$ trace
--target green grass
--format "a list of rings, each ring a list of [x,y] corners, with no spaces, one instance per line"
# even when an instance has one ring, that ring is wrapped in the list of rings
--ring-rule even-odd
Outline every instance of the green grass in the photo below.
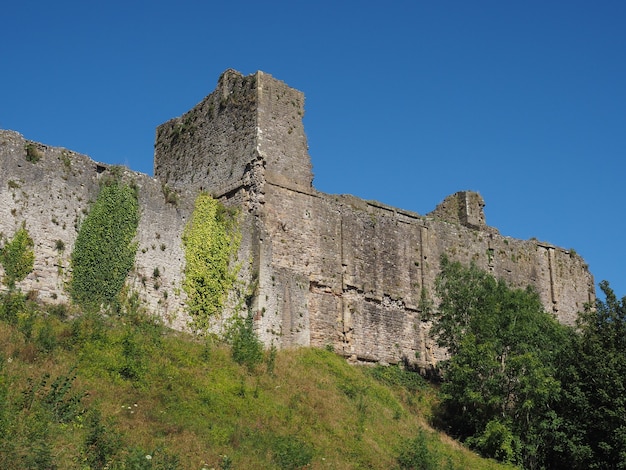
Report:
[[[420,459],[427,463],[415,468],[476,469],[507,468],[476,456],[443,434],[430,429],[428,422],[437,391],[414,374],[395,368],[350,366],[344,359],[327,350],[302,348],[265,354],[265,360],[253,367],[233,361],[231,347],[215,339],[205,340],[167,329],[141,312],[123,310],[116,318],[95,314],[81,315],[69,308],[46,308],[27,302],[15,321],[0,321],[0,468],[106,468],[193,469],[299,469],[382,469],[405,468]],[[0,319],[4,311],[0,301]]]

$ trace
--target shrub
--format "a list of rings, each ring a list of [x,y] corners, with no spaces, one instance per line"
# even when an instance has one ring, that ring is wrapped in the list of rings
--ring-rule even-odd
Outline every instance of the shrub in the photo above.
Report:
[[[250,371],[263,361],[263,346],[257,337],[254,331],[253,317],[249,314],[246,318],[236,318],[233,323],[227,336],[232,347],[232,351],[233,359],[241,365],[245,365]]]
[[[63,252],[65,249],[65,244],[63,240],[59,239],[58,238],[55,242],[55,249],[59,252]]]
[[[49,412],[52,420],[58,423],[68,423],[72,421],[77,417],[83,414],[85,409],[82,400],[86,397],[86,393],[82,391],[78,392],[73,389],[73,385],[76,378],[75,369],[72,368],[65,374],[60,375],[50,383],[50,375],[46,372],[39,381],[29,381],[29,386],[22,392],[24,409],[27,409],[35,406],[35,404],[42,407]]]
[[[467,444],[471,447],[476,449],[481,455],[495,459],[504,462],[517,464],[520,463],[521,445],[519,438],[513,435],[509,425],[503,423],[497,419],[493,419],[487,424],[483,433],[477,437],[471,437],[467,439]]]
[[[57,304],[49,304],[46,308],[48,314],[57,318],[63,320],[67,319],[69,313],[67,304],[62,303]]]
[[[20,291],[10,291],[1,295],[0,300],[0,319],[10,324],[16,324],[18,320],[18,314],[24,309],[26,302],[26,297]]]
[[[175,190],[174,190],[167,185],[168,184],[163,184],[162,187],[163,194],[166,202],[175,206],[177,206],[179,199],[179,197]]]
[[[41,158],[41,154],[37,147],[34,143],[31,142],[25,145],[26,156],[26,160],[32,163],[37,163]]]
[[[389,386],[400,386],[412,392],[424,389],[426,386],[426,382],[424,378],[416,372],[404,369],[396,365],[388,366],[378,365],[368,370],[371,375],[377,380],[382,383]]]
[[[121,441],[119,435],[110,430],[110,425],[103,423],[100,411],[96,408],[92,408],[89,412],[85,421],[87,432],[83,446],[83,451],[84,459],[91,469],[100,469],[107,468],[107,465],[121,448]]]
[[[41,352],[48,353],[52,352],[56,348],[58,343],[56,335],[50,321],[44,321],[37,334],[35,341],[37,347]]]
[[[420,429],[415,437],[405,442],[400,450],[397,460],[400,469],[405,470],[429,470],[438,468],[438,463],[434,453],[429,448],[425,432]]]
[[[119,369],[120,375],[125,379],[132,381],[138,381],[142,379],[144,375],[146,367],[145,364],[145,352],[140,341],[139,341],[134,329],[128,327],[122,339],[122,360]]]

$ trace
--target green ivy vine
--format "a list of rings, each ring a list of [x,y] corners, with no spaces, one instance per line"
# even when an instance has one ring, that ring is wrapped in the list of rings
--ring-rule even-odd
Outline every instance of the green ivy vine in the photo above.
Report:
[[[111,178],[104,181],[96,200],[80,228],[71,257],[72,275],[70,283],[70,293],[73,301],[85,308],[98,308],[102,305],[107,306],[117,301],[128,274],[134,263],[137,246],[134,240],[139,221],[139,213],[136,189],[121,182],[119,178]]]
[[[237,279],[238,267],[233,265],[232,261],[239,248],[241,237],[239,230],[236,211],[229,209],[206,193],[201,193],[196,199],[192,217],[183,234],[183,242],[186,263],[183,289],[188,298],[187,302],[188,310],[192,320],[191,325],[196,331],[206,331],[210,325],[210,319],[220,314],[229,292],[233,287]]]
[[[33,270],[34,264],[34,243],[23,223],[21,228],[17,230],[14,236],[0,251],[0,262],[4,268],[5,274],[3,281],[11,290],[15,288],[16,282],[20,282]]]

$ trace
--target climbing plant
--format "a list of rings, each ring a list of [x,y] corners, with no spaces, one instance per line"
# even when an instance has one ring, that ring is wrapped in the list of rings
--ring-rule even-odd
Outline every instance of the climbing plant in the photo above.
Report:
[[[189,313],[192,319],[192,326],[197,332],[208,329],[210,320],[221,312],[229,292],[235,284],[238,270],[232,261],[238,250],[241,238],[237,222],[237,212],[225,207],[217,200],[202,192],[196,199],[192,218],[184,230],[183,237],[186,264],[183,288],[188,298],[187,304]]]
[[[4,268],[5,274],[3,281],[10,289],[14,288],[16,283],[22,280],[33,270],[34,264],[34,253],[33,249],[34,245],[33,241],[23,223],[21,228],[17,230],[14,236],[0,251],[0,262]]]
[[[111,178],[106,180],[100,189],[97,199],[81,225],[71,257],[72,273],[70,292],[73,300],[83,307],[96,308],[102,305],[110,305],[115,302],[134,263],[136,248],[136,243],[132,241],[135,236],[139,220],[138,203],[135,189],[121,182],[120,178]]]

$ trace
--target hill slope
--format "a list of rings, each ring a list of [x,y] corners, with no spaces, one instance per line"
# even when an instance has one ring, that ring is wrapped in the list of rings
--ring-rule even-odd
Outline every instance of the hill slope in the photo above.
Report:
[[[241,334],[246,324],[233,329],[232,346],[211,338],[203,340],[166,329],[134,308],[132,300],[115,315],[89,314],[77,316],[63,305],[43,308],[19,294],[3,294],[0,315],[0,468],[45,468],[272,469],[310,468],[314,469],[407,468],[419,461],[424,468],[506,468],[478,457],[445,436],[430,429],[427,423],[436,392],[416,375],[393,367],[354,367],[329,350],[307,349],[261,352],[254,339]]]

